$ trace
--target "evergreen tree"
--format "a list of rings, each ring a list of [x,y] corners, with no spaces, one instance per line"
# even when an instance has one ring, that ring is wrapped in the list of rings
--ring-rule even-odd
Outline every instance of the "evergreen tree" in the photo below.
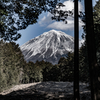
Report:
[[[43,80],[42,70],[42,66],[40,65],[38,66],[36,62],[35,64],[32,62],[28,62],[28,64],[27,62],[23,68],[23,74],[24,72],[23,77],[22,83],[27,83],[38,82]]]
[[[51,81],[51,77],[49,76],[53,73],[50,73],[51,68],[52,70],[53,65],[51,63],[47,62],[45,62],[45,67],[44,67],[42,72],[43,76],[43,81]]]
[[[0,55],[0,90],[5,89],[3,88],[8,88],[10,86],[17,84],[19,84],[21,80],[22,74],[21,76],[23,66],[24,58],[21,51],[20,50],[19,45],[18,45],[13,42],[8,43],[1,41],[0,42],[0,52],[1,50]]]
[[[94,8],[93,16],[94,22],[94,27],[95,39],[96,41],[95,42],[96,46],[97,58],[98,65],[100,65],[100,0],[98,0]]]
[[[88,24],[87,22],[87,28],[85,25],[84,30],[86,34],[86,37],[85,37],[87,41],[86,43],[86,47],[88,51],[88,56],[89,64],[88,62],[90,69],[91,67],[91,72],[89,73],[92,73],[91,79],[92,91],[91,89],[92,96],[95,96],[90,98],[92,98],[92,100],[97,100],[98,97],[98,100],[99,100],[98,95],[99,97],[99,92],[98,92],[100,89],[99,85],[100,81],[98,80],[100,76],[99,72],[100,73],[99,63],[100,59],[99,61],[100,55],[99,45],[100,39],[99,40],[100,36],[100,31],[99,26],[100,28],[100,23],[99,18],[100,18],[99,16],[100,12],[99,8],[100,2],[100,0],[99,0],[95,6],[94,9],[93,15],[92,14],[91,16],[92,12],[88,10],[92,9],[92,6],[91,8],[87,7],[92,4],[90,1],[85,1],[89,3],[86,3],[86,14],[87,16],[85,17],[89,18],[87,20]],[[94,23],[91,21],[94,20]],[[91,24],[92,22],[92,26]],[[97,62],[96,60],[97,58]],[[93,20],[92,18],[93,17]]]
[[[74,53],[71,53],[69,52],[66,58],[61,58],[58,63],[59,68],[61,75],[60,73],[61,77],[61,81],[75,81],[73,80],[74,78],[74,74],[73,76],[74,72]]]
[[[79,51],[79,80],[82,82],[86,82],[90,83],[89,79],[90,81],[90,79],[89,76],[90,78],[89,73],[89,68],[88,61],[87,57],[88,59],[87,54],[86,41],[82,46]]]

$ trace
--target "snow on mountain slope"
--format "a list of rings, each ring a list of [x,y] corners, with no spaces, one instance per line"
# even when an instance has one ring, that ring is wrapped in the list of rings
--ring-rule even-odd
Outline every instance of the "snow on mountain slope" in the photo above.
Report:
[[[42,60],[50,62],[53,64],[57,64],[60,58],[65,55],[69,52],[73,51],[74,49],[74,38],[72,36],[68,35],[65,33],[60,31],[52,30],[51,31],[43,33],[42,35],[38,36],[35,38],[30,40],[21,46],[20,48],[24,56],[26,61],[28,62],[29,61],[36,62],[37,60],[40,61]]]

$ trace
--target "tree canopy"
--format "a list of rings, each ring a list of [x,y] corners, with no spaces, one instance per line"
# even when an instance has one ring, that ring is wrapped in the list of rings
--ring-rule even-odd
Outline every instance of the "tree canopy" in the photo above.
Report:
[[[20,30],[27,28],[28,25],[36,23],[39,15],[44,11],[49,11],[53,9],[56,5],[58,1],[59,0],[0,0],[0,38],[3,38],[5,40],[10,41],[14,40],[15,41],[22,36],[21,35],[21,34],[17,32]]]

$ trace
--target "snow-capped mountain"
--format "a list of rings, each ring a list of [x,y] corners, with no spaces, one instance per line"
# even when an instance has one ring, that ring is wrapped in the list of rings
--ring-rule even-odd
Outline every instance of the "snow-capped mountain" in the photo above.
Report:
[[[65,33],[60,31],[52,30],[51,31],[43,33],[42,35],[38,36],[35,38],[30,40],[21,46],[20,48],[23,54],[25,59],[28,63],[28,61],[36,62],[37,60],[40,61],[42,60],[50,62],[53,64],[57,64],[60,58],[65,55],[69,52],[73,51],[74,49],[74,38],[72,36],[68,35]]]

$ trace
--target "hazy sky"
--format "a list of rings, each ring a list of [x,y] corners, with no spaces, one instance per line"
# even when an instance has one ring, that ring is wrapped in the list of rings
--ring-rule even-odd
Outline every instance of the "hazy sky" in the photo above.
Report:
[[[65,23],[61,21],[59,22],[52,20],[51,21],[51,17],[52,15],[48,12],[44,13],[44,12],[39,16],[38,23],[31,25],[30,25],[25,29],[18,32],[21,33],[22,36],[20,36],[22,37],[15,42],[19,44],[20,47],[22,45],[31,39],[34,38],[39,35],[44,33],[45,32],[49,31],[53,29],[58,30],[65,32],[65,33],[70,35],[74,37],[74,19],[70,17],[67,19],[68,23],[69,24],[65,24]],[[74,4],[72,0],[62,0],[60,1],[66,5],[64,8],[60,8],[64,10],[66,9],[67,10],[72,10],[74,8]],[[83,31],[82,26],[83,24],[80,19],[79,24],[79,39],[83,39],[81,37]],[[80,11],[84,11],[84,2],[81,0],[81,2],[79,2],[79,9]],[[98,0],[93,0],[93,5],[95,5],[95,1],[96,1]]]

